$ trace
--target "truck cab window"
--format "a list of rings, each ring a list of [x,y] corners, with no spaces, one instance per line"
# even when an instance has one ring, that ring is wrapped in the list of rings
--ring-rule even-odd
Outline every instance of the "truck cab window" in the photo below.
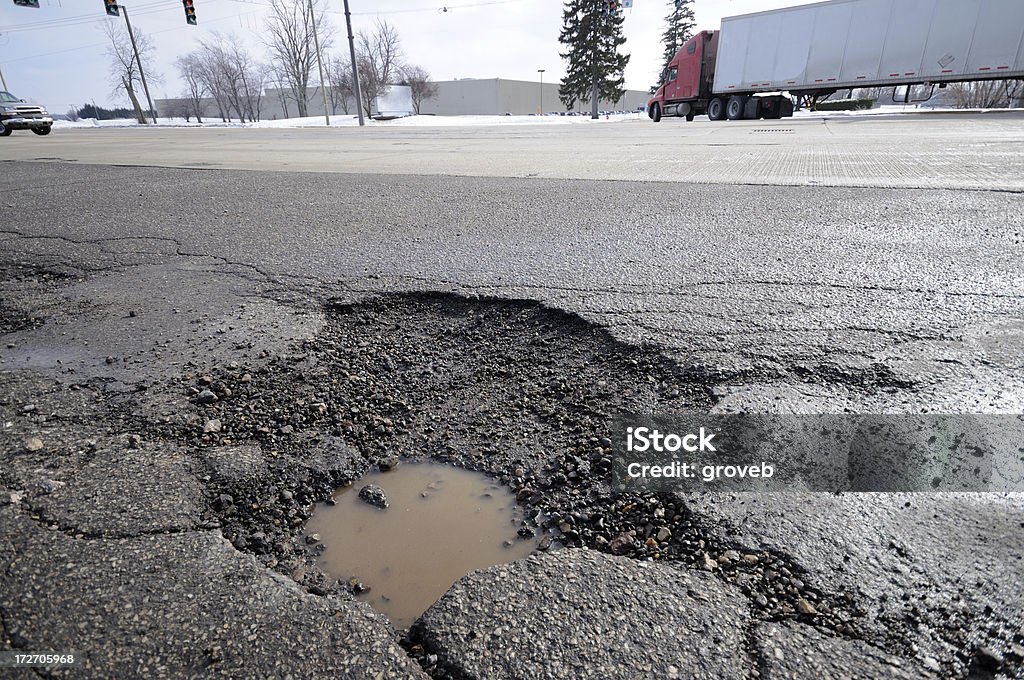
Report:
[[[677,67],[672,67],[669,71],[668,75],[667,82],[674,82],[677,77]]]
[[[696,39],[690,41],[687,45],[686,50],[688,55],[694,54],[696,50]]]

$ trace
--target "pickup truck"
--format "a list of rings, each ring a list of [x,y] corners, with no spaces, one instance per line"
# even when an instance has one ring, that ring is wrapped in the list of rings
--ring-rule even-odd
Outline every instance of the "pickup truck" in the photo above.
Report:
[[[12,94],[5,91],[0,91],[0,137],[9,136],[13,130],[31,129],[35,133],[39,135],[46,135],[50,133],[53,123],[53,119],[43,106],[28,103]]]

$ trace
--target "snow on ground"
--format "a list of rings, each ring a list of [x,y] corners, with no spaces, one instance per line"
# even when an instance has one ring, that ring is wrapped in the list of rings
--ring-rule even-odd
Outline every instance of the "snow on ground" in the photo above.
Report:
[[[592,121],[588,115],[543,115],[479,115],[445,116],[422,115],[412,116],[385,121],[378,121],[367,118],[366,125],[376,127],[453,127],[476,126],[531,125],[563,125],[624,122],[646,119],[646,114],[641,112],[603,114],[597,121]],[[181,118],[160,118],[157,125],[161,127],[220,127],[243,128],[284,128],[325,127],[324,116],[261,121],[252,123],[231,122],[227,123],[208,118],[201,124]],[[910,113],[958,113],[975,114],[1006,110],[1002,109],[971,109],[923,108],[911,105],[884,105],[870,110],[817,112],[807,111],[798,111],[793,115],[798,118],[817,117],[841,117],[887,115]],[[55,121],[54,128],[126,127],[139,127],[137,121],[125,119],[98,121],[94,119],[74,121]],[[359,125],[355,114],[331,115],[331,127],[342,127]]]
[[[481,115],[447,116],[418,115],[384,121],[379,121],[366,118],[366,125],[377,127],[410,127],[414,126],[437,127],[466,126],[528,125],[558,125],[592,123],[588,115],[569,116],[539,115]],[[325,127],[324,116],[311,117],[261,121],[253,123],[225,122],[215,119],[204,119],[204,123],[188,122],[181,118],[159,118],[157,126],[166,127],[300,128],[305,127]],[[129,119],[107,120],[84,119],[75,122],[67,121],[55,121],[54,128],[126,127],[140,127],[137,122]],[[619,122],[647,117],[642,112],[603,114],[597,122]],[[355,114],[330,116],[331,127],[358,126],[358,119]]]

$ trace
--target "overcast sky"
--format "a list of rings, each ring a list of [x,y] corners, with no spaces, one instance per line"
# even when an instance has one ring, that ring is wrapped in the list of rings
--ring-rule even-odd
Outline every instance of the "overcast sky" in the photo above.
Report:
[[[406,60],[425,67],[436,81],[458,78],[505,78],[537,81],[539,69],[545,69],[544,82],[559,80],[565,69],[559,54],[562,3],[557,0],[452,0],[445,5],[446,0],[350,0],[354,30],[371,29],[378,18],[387,20],[398,29]],[[42,0],[40,9],[16,7],[11,0],[0,0],[0,66],[10,91],[61,112],[94,99],[100,104],[127,104],[127,99],[114,99],[109,74],[109,62],[101,26],[104,21],[124,21],[106,17],[102,0]],[[264,52],[260,40],[269,0],[195,0],[199,26],[186,25],[181,0],[126,0],[134,28],[150,34],[156,45],[155,60],[146,69],[163,76],[163,84],[150,84],[154,98],[180,95],[184,90],[173,66],[175,57],[191,50],[199,39],[216,32],[239,34],[257,55]],[[660,37],[671,3],[667,0],[634,0],[634,8],[625,10],[626,52],[632,55],[626,71],[627,88],[645,90],[655,81],[660,65]],[[717,28],[721,17],[807,3],[813,0],[695,0],[693,5],[699,29]],[[336,30],[334,50],[347,50],[344,26],[343,0],[326,0],[329,21]]]

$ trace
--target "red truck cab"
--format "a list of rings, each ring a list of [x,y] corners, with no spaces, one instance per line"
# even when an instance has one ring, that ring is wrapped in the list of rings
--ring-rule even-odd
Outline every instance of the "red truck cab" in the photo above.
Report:
[[[706,102],[710,97],[714,76],[714,68],[717,53],[719,31],[702,31],[687,41],[672,60],[663,76],[663,82],[647,105],[648,114],[656,123],[664,116],[679,116],[692,121],[695,115],[706,113]]]
[[[663,82],[647,105],[648,116],[656,123],[664,116],[682,117],[691,122],[696,115],[707,114],[710,120],[775,119],[792,115],[793,109],[792,101],[783,95],[755,96],[755,92],[740,92],[731,90],[727,93],[715,94],[714,84],[719,42],[719,31],[702,31],[687,41],[672,60],[663,76]]]

